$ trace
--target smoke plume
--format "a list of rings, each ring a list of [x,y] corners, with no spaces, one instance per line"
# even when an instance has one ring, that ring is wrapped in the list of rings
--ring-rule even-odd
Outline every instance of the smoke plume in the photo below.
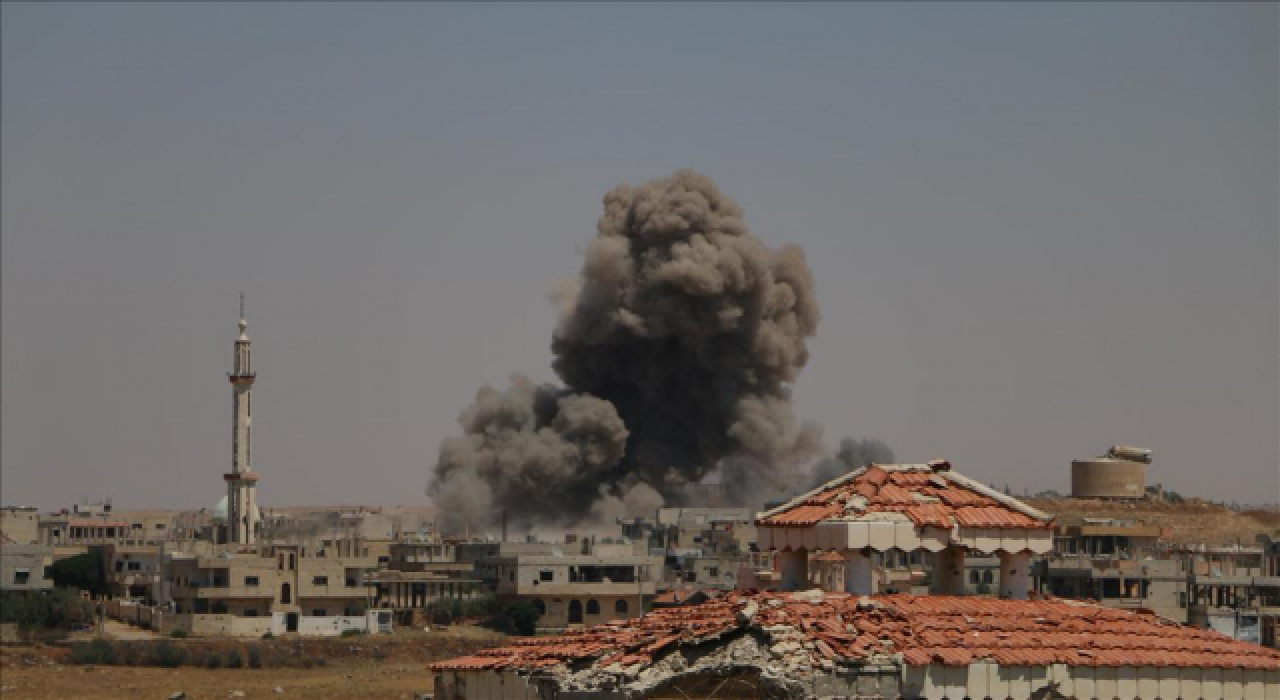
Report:
[[[845,438],[841,443],[840,448],[835,456],[824,459],[813,466],[810,471],[809,488],[813,488],[857,468],[874,463],[883,464],[892,464],[896,458],[890,446],[882,441],[874,438],[860,439]]]
[[[588,245],[579,280],[557,292],[563,309],[552,338],[553,368],[567,387],[536,386],[518,376],[507,391],[484,388],[459,419],[465,435],[444,441],[428,492],[443,510],[473,524],[492,520],[502,509],[518,521],[565,522],[649,513],[664,502],[678,502],[685,485],[696,483],[726,458],[750,460],[752,477],[768,481],[821,451],[818,426],[795,421],[789,388],[809,358],[805,340],[815,333],[819,316],[810,273],[800,248],[788,245],[773,251],[749,232],[740,208],[706,176],[688,170],[636,187],[621,185],[605,195],[596,238]]]

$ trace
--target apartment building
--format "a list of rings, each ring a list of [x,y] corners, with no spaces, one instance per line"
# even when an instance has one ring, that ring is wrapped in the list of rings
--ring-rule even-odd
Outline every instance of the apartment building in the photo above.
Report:
[[[676,507],[658,509],[654,517],[619,520],[624,536],[637,541],[647,541],[650,555],[662,557],[664,566],[660,588],[670,590],[732,590],[738,587],[740,570],[750,561],[755,532],[751,511],[744,508]]]
[[[1241,640],[1277,647],[1277,628],[1280,624],[1280,550],[1273,539],[1263,537],[1260,546],[1198,547],[1183,551],[1190,562],[1188,621],[1195,626],[1214,630]]]
[[[184,628],[196,635],[260,636],[268,632],[278,634],[295,632],[312,635],[339,634],[348,629],[370,629],[391,623],[389,612],[382,618],[371,612],[375,591],[366,575],[376,570],[376,561],[358,552],[348,556],[299,544],[270,544],[211,554],[178,552],[167,553],[163,563],[163,603],[173,612],[171,626]]]
[[[48,573],[48,569],[54,563],[52,548],[36,544],[16,544],[0,535],[0,591],[31,591],[48,590],[53,588],[53,582]]]
[[[1054,534],[1053,550],[1032,569],[1037,590],[1060,597],[1096,600],[1103,606],[1130,610],[1147,609],[1166,619],[1182,623],[1188,622],[1188,559],[1162,542],[1160,528],[1122,519],[1084,518],[1077,522],[1059,525]]]
[[[529,601],[540,613],[539,629],[554,630],[636,617],[643,614],[655,594],[662,569],[662,557],[648,555],[646,544],[624,541],[584,539],[564,544],[542,543],[480,543],[459,545],[457,550],[460,561],[473,561],[478,578],[502,601]]]
[[[161,572],[163,567],[165,550],[164,544],[112,544],[91,546],[89,551],[96,552],[101,559],[109,592],[113,597],[141,601],[151,605],[162,599]]]
[[[36,544],[39,540],[39,514],[37,508],[26,506],[2,506],[0,510],[0,536],[15,544]]]
[[[401,624],[417,624],[416,618],[429,604],[448,599],[468,600],[486,595],[489,590],[475,573],[475,561],[461,562],[457,559],[457,542],[445,540],[434,534],[421,533],[390,544],[387,567],[372,574],[369,579],[375,590],[374,608],[393,610]]]
[[[113,511],[109,504],[95,505],[89,506],[79,505],[53,513],[39,515],[37,542],[59,548],[59,553],[68,555],[82,552],[92,545],[123,544],[133,545],[154,544],[166,541],[208,539],[205,532],[211,517],[201,513],[164,510]]]

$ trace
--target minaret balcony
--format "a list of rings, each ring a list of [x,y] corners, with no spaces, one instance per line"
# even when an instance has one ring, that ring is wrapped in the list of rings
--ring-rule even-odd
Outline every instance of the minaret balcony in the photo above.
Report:
[[[244,373],[238,373],[232,372],[227,375],[231,384],[252,384],[256,378],[256,373],[252,372]]]

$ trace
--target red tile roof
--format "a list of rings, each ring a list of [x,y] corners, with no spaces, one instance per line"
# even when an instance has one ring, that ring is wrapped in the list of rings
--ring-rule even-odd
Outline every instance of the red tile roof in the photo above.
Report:
[[[695,601],[704,600],[711,597],[708,592],[700,590],[684,590],[674,589],[659,594],[655,596],[652,602],[655,606],[671,606],[687,604],[691,601]]]
[[[529,670],[558,666],[636,672],[654,662],[668,648],[718,640],[724,644],[752,629],[769,641],[761,650],[759,664],[784,664],[790,668],[813,668],[827,662],[858,664],[873,658],[890,663],[897,653],[905,665],[964,666],[981,659],[1007,665],[1037,665],[1236,668],[1280,670],[1280,652],[1232,639],[1218,633],[1177,624],[1148,613],[1128,612],[1077,601],[1055,599],[1018,601],[966,596],[881,595],[862,598],[840,594],[734,593],[702,604],[656,610],[640,618],[615,622],[554,637],[523,639],[508,646],[430,665],[436,670]]]
[[[900,513],[920,527],[950,528],[956,524],[971,528],[996,529],[1048,529],[1052,527],[1052,518],[1012,498],[950,471],[949,462],[934,462],[920,465],[871,465],[842,476],[780,507],[764,513],[756,522],[762,526],[811,526],[826,520],[859,520],[869,513]]]

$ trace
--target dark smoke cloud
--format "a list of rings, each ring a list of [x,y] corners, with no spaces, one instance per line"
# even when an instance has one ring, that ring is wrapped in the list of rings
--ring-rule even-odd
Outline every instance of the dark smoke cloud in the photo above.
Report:
[[[507,392],[484,388],[460,420],[466,436],[445,441],[428,492],[444,510],[472,523],[491,521],[502,510],[530,520],[561,522],[649,513],[663,502],[678,501],[685,484],[696,483],[726,458],[750,460],[755,478],[782,482],[777,474],[820,452],[820,429],[794,420],[789,387],[809,359],[805,340],[815,332],[819,317],[811,276],[801,249],[792,245],[773,251],[749,233],[740,208],[708,178],[689,170],[636,187],[620,186],[605,195],[597,236],[587,248],[580,279],[559,294],[563,310],[552,340],[553,367],[568,388],[536,387],[519,378]]]
[[[835,456],[820,461],[811,468],[808,488],[813,488],[855,469],[872,463],[891,464],[895,461],[894,451],[884,442],[875,438],[859,439],[845,438],[841,443],[840,448]]]

